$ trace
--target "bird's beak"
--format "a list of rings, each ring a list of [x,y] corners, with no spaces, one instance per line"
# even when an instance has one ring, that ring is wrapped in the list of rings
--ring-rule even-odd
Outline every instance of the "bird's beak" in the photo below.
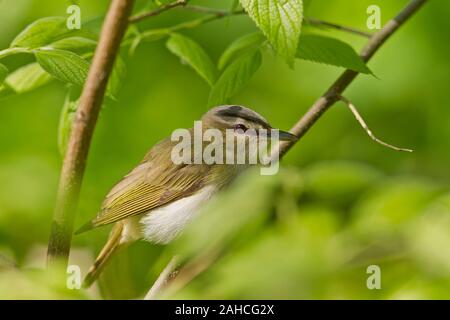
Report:
[[[294,141],[298,140],[297,136],[287,131],[278,130],[279,134],[279,140],[282,141]]]

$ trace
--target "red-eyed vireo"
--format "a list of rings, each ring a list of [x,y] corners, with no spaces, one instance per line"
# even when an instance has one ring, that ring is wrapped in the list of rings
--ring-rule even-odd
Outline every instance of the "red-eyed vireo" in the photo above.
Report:
[[[228,162],[194,161],[186,161],[186,163],[174,163],[173,152],[178,143],[169,137],[158,143],[147,153],[142,162],[120,181],[107,195],[96,218],[79,229],[76,234],[98,227],[114,223],[110,236],[84,280],[84,287],[91,286],[111,256],[119,247],[137,240],[142,239],[155,243],[166,244],[173,240],[196,214],[201,206],[216,193],[231,182],[248,165]],[[265,138],[270,138],[272,132],[276,132],[279,140],[296,140],[295,136],[288,132],[273,129],[267,121],[256,112],[242,106],[231,105],[215,107],[201,117],[201,125],[204,132],[210,129],[229,137],[230,133],[234,139],[261,139],[259,132],[268,132]],[[229,140],[223,138],[224,147],[218,146],[215,151],[222,150],[224,159],[232,153],[232,159],[237,159],[235,156],[239,149],[225,144]],[[187,140],[191,153],[186,160],[198,160],[198,152],[202,152],[203,148],[195,148],[197,138]],[[252,152],[250,148],[243,148],[244,152]],[[194,129],[185,130],[195,135]],[[201,141],[203,147],[206,141]]]

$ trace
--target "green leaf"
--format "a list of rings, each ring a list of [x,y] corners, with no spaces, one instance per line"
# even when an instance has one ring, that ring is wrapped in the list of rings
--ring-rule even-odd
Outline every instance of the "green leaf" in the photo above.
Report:
[[[212,89],[210,95],[208,104],[211,106],[219,105],[225,103],[241,89],[246,85],[257,70],[260,67],[262,58],[261,55],[260,50],[256,50],[242,56],[226,68]]]
[[[150,42],[162,39],[170,35],[170,29],[168,28],[162,28],[158,29],[153,29],[142,32],[138,37],[139,37],[141,41],[146,42]]]
[[[98,37],[101,31],[102,25],[103,27],[104,19],[106,17],[100,16],[98,16],[87,21],[82,24],[82,30],[92,35],[96,35]]]
[[[233,0],[231,4],[231,6],[229,10],[231,12],[237,11],[238,7],[239,9],[240,1],[238,0]]]
[[[123,60],[120,56],[117,56],[116,60],[109,79],[107,87],[107,95],[111,98],[115,100],[117,100],[117,96],[120,89],[122,85],[124,79],[126,75],[126,69],[125,64]]]
[[[295,55],[297,48],[302,25],[303,13],[303,5],[302,0],[240,0],[242,6],[248,14],[267,38],[278,54],[283,57],[290,66],[293,66]]]
[[[34,62],[24,66],[16,70],[7,76],[4,83],[6,87],[12,90],[18,94],[30,91],[35,89],[49,82],[52,78],[39,64]]]
[[[75,84],[82,86],[86,79],[89,67],[89,63],[81,57],[76,54],[69,51],[52,49],[42,49],[35,52],[36,59],[43,69],[59,80],[66,83]]]
[[[254,33],[248,34],[241,37],[236,40],[228,46],[220,57],[218,65],[220,70],[224,69],[230,62],[240,55],[250,50],[254,49],[262,44],[265,38],[259,31]]]
[[[71,30],[67,28],[66,23],[66,18],[62,17],[48,17],[37,20],[25,28],[11,43],[11,47],[17,47],[36,48],[44,46],[49,44],[55,41],[63,38],[69,35],[77,32],[79,30]]]
[[[70,51],[80,55],[87,53],[94,52],[96,47],[97,43],[96,41],[88,38],[80,37],[69,37],[57,41],[50,44],[48,48]]]
[[[72,99],[69,92],[66,97],[60,117],[58,132],[58,145],[61,156],[64,157],[66,151],[69,138],[73,122],[75,116],[79,101],[79,99]]]
[[[3,83],[4,80],[7,76],[9,71],[6,66],[5,66],[2,64],[0,64],[0,84]]]
[[[371,167],[357,162],[343,161],[321,161],[307,168],[304,174],[305,189],[308,199],[313,199],[322,204],[330,204],[330,207],[341,207],[350,206],[355,199],[369,188],[377,183],[383,176],[382,174]]]
[[[370,70],[361,58],[351,46],[339,40],[328,37],[316,35],[302,35],[300,38],[300,44],[297,53],[297,57],[302,59],[325,64],[342,67],[366,74],[372,74],[371,70]]]
[[[303,4],[304,12],[306,12],[309,8],[311,4],[312,0],[303,0]]]
[[[212,86],[216,79],[217,75],[217,71],[213,63],[208,55],[198,43],[187,37],[179,34],[172,34],[166,44],[168,49],[174,54],[178,56],[190,66],[204,79]]]

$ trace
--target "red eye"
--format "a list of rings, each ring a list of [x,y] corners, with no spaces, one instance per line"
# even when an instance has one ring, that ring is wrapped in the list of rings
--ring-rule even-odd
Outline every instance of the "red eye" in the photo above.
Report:
[[[236,124],[234,127],[234,129],[235,131],[240,130],[243,132],[244,132],[248,129],[245,125],[241,124]]]

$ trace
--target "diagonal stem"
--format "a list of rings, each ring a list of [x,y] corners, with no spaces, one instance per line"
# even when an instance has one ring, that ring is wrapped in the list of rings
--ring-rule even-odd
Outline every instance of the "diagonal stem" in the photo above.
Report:
[[[146,295],[144,300],[154,300],[158,299],[163,291],[167,286],[170,279],[176,271],[178,265],[179,257],[175,255],[169,262],[162,272],[160,274],[155,282]]]
[[[330,87],[310,108],[298,122],[291,128],[290,132],[296,135],[299,139],[296,141],[280,143],[279,148],[274,152],[279,152],[280,158],[299,140],[303,137],[316,122],[339,98],[343,92],[353,81],[359,73],[352,70],[346,70]],[[361,52],[361,58],[367,63],[370,59],[378,50],[397,30],[423,6],[429,0],[411,0],[401,12],[396,17],[391,20],[379,31],[372,36]]]
[[[368,38],[369,38],[373,35],[371,33],[360,30],[356,28],[346,26],[333,23],[315,18],[305,18],[305,22],[308,24],[316,26],[322,26],[354,34]]]
[[[355,118],[361,126],[366,132],[372,140],[373,140],[377,143],[386,147],[397,151],[408,152],[413,152],[413,150],[411,149],[401,148],[387,143],[377,138],[372,132],[360,114],[355,106],[351,101],[346,98],[342,96],[339,96],[339,100],[340,100],[345,103],[353,114]]]
[[[158,15],[170,9],[181,6],[186,6],[189,0],[176,0],[176,1],[169,3],[163,5],[151,11],[145,12],[141,14],[136,15],[129,18],[129,22],[131,23],[135,23],[145,19],[151,17]]]

